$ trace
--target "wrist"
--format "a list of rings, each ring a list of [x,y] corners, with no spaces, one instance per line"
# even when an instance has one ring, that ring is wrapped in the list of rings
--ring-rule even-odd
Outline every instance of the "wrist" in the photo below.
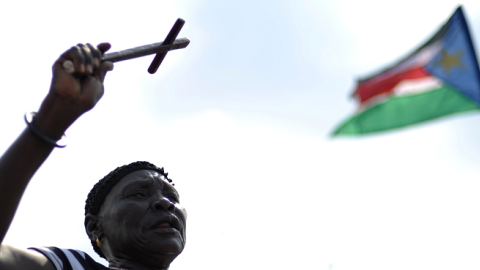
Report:
[[[35,136],[45,143],[53,147],[64,148],[66,145],[66,136],[63,134],[60,140],[56,139],[54,139],[46,135],[36,128],[32,121],[34,120],[36,113],[34,112],[30,112],[32,113],[26,113],[24,118],[28,128]]]
[[[50,93],[45,99],[40,107],[39,111],[35,116],[32,123],[41,132],[52,139],[59,140],[71,124],[73,124],[76,120],[81,114],[75,108],[72,104],[67,101],[63,100],[59,101],[54,98]]]

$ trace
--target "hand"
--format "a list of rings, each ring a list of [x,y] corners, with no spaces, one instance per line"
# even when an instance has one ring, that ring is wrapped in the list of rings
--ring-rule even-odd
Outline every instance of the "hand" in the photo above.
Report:
[[[95,47],[90,44],[79,44],[66,51],[53,65],[53,77],[50,92],[55,95],[70,102],[76,102],[85,112],[94,107],[103,94],[103,83],[106,72],[113,70],[113,64],[110,62],[101,62],[102,56],[111,46],[107,43],[103,43]],[[71,60],[74,65],[74,69],[75,73],[72,75],[65,71],[62,64],[67,60]]]
[[[107,72],[113,70],[113,64],[110,62],[101,62],[102,56],[111,46],[107,43],[102,43],[95,47],[90,44],[80,44],[71,48],[62,54],[55,62],[52,67],[53,73],[52,81],[49,93],[43,102],[34,122],[38,129],[55,138],[60,138],[64,131],[79,117],[84,113],[93,108],[103,95],[104,91],[103,82]],[[63,63],[68,60],[73,61],[75,72],[71,74],[64,70]]]

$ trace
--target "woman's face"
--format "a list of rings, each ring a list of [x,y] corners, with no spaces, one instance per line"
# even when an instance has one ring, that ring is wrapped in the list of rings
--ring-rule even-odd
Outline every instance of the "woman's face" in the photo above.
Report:
[[[173,259],[182,252],[185,245],[186,211],[179,203],[179,195],[174,187],[158,172],[151,170],[138,170],[126,175],[111,190],[105,200],[99,213],[99,217],[104,234],[102,250],[116,258],[120,258],[154,265],[167,257]]]

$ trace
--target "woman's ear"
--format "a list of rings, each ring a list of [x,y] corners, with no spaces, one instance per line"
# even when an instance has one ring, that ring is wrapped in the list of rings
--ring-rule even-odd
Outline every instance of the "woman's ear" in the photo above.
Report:
[[[102,227],[99,220],[98,216],[91,214],[87,214],[85,217],[84,225],[88,236],[91,241],[95,242],[97,237],[101,238],[103,235]]]

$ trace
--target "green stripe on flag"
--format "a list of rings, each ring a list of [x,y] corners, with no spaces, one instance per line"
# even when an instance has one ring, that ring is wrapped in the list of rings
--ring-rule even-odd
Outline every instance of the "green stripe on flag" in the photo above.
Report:
[[[338,127],[332,135],[334,136],[343,135],[358,135],[387,130],[406,126],[412,124],[429,120],[454,113],[480,109],[479,105],[453,88],[445,85],[439,89],[414,95],[392,97],[383,103],[378,104],[352,117]]]

